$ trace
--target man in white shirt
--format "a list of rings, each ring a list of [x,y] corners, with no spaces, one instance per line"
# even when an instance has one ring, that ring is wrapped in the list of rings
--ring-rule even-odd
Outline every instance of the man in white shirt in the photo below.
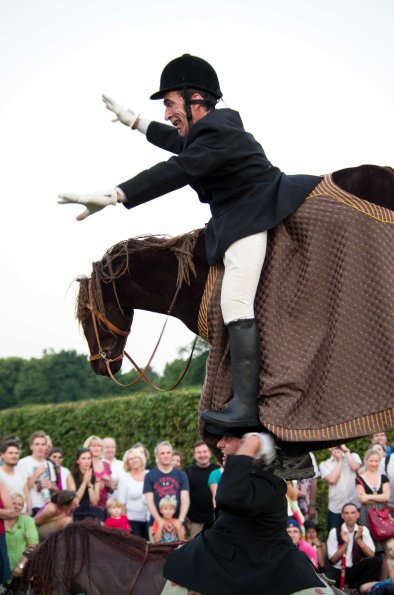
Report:
[[[0,446],[0,453],[3,463],[3,464],[0,468],[0,479],[6,486],[10,495],[15,494],[19,494],[23,496],[25,501],[23,511],[26,514],[31,515],[31,510],[30,495],[27,486],[27,481],[23,474],[17,469],[20,453],[19,441],[4,441]]]
[[[114,490],[108,499],[118,499],[118,486],[120,477],[125,473],[124,469],[123,464],[121,460],[116,459],[116,447],[117,447],[115,439],[111,437],[106,437],[102,440],[103,454],[103,460],[109,463],[111,470],[111,477],[113,481],[114,485]]]
[[[331,567],[326,570],[325,574],[336,581],[338,587],[340,582],[341,571],[345,570],[345,582],[350,588],[357,587],[362,583],[379,580],[381,570],[382,560],[379,556],[375,556],[375,546],[368,528],[357,524],[360,514],[355,504],[349,502],[343,506],[341,515],[344,522],[341,526],[332,528],[329,534],[327,544],[327,552]]]
[[[56,490],[56,476],[53,464],[45,458],[47,447],[47,441],[46,434],[42,431],[37,431],[32,434],[29,439],[29,444],[32,454],[21,459],[18,464],[17,468],[26,478],[30,496],[33,516],[37,513],[40,508],[49,500],[49,489]]]
[[[357,453],[351,453],[345,444],[341,446],[330,448],[331,457],[327,460],[320,463],[319,468],[322,479],[329,485],[328,496],[328,515],[327,519],[328,531],[335,527],[339,527],[342,522],[342,509],[345,503],[351,502],[357,505],[358,501],[356,495],[355,483],[356,473],[361,465],[361,459]]]

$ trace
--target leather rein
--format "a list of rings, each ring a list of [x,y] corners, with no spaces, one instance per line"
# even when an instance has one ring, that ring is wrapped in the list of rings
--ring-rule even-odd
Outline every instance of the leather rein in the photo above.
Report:
[[[183,379],[189,369],[198,336],[196,335],[189,358],[182,373],[176,382],[168,388],[160,388],[148,377],[147,372],[156,353],[164,333],[169,317],[174,306],[180,290],[180,286],[178,286],[168,311],[160,334],[157,342],[146,366],[142,369],[124,349],[118,356],[111,358],[108,357],[106,351],[102,348],[98,328],[98,319],[111,331],[119,336],[127,338],[131,331],[124,331],[120,329],[107,319],[104,314],[94,307],[93,302],[91,278],[88,285],[89,303],[84,304],[86,308],[90,310],[92,318],[94,331],[99,351],[97,354],[89,356],[89,361],[96,361],[101,359],[104,361],[108,374],[117,385],[124,387],[131,387],[143,380],[150,386],[157,391],[162,392],[167,392],[177,387]],[[139,376],[130,383],[122,383],[116,379],[111,369],[111,363],[123,360],[125,356],[137,371]]]

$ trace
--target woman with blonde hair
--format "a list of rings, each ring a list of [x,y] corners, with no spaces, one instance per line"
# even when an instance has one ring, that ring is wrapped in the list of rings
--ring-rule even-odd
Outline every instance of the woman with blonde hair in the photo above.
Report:
[[[97,505],[104,512],[104,516],[106,519],[107,511],[106,507],[109,495],[114,491],[114,483],[111,476],[111,469],[109,463],[103,460],[102,459],[103,446],[101,438],[93,434],[86,439],[83,445],[84,448],[89,448],[92,454],[93,472],[94,476],[100,483],[100,492],[99,501]]]
[[[125,452],[123,459],[123,463],[125,472],[121,477],[119,481],[118,494],[119,500],[125,505],[126,515],[130,524],[132,533],[147,539],[147,526],[148,510],[143,493],[144,479],[147,472],[146,467],[146,460],[145,456],[140,449],[132,448]]]
[[[388,477],[380,472],[380,455],[374,448],[370,448],[365,454],[363,459],[364,465],[361,472],[356,474],[356,494],[361,506],[359,524],[363,525],[369,528],[368,513],[368,508],[383,508],[387,507],[390,496],[390,485]],[[384,542],[374,541],[376,548],[376,552],[380,552],[384,550]]]

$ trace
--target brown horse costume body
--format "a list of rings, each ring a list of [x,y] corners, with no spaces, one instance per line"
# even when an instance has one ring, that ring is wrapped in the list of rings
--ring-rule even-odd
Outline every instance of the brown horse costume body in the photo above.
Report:
[[[305,442],[314,449],[394,427],[394,169],[375,166],[363,166],[339,171],[325,177],[295,213],[270,232],[267,255],[255,303],[255,310],[260,330],[262,367],[260,378],[259,410],[261,422],[281,440]],[[108,375],[108,365],[114,373],[121,367],[121,360],[110,362],[123,353],[125,338],[109,328],[108,321],[128,333],[135,308],[164,313],[170,309],[178,283],[179,290],[170,313],[212,344],[201,400],[201,408],[221,409],[232,396],[231,373],[226,329],[222,319],[219,300],[223,270],[219,267],[208,267],[205,258],[202,233],[194,232],[172,239],[152,237],[125,241],[112,247],[100,262],[94,263],[91,280],[82,279],[78,301],[78,317],[82,324],[92,354],[103,351],[103,357],[92,362],[94,372]],[[101,315],[98,325],[99,347],[93,327],[91,311]],[[201,426],[201,432],[207,442],[214,443]]]
[[[80,523],[71,524],[63,530],[53,533],[33,552],[25,570],[19,590],[25,592],[29,586],[31,595],[70,595],[82,593],[89,595],[159,595],[164,587],[165,581],[162,570],[167,558],[180,543],[152,545],[140,538],[115,529],[107,529],[92,521],[84,521]]]

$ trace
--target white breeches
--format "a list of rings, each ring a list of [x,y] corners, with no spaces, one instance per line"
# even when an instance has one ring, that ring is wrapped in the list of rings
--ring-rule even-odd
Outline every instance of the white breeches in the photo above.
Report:
[[[265,257],[267,244],[267,230],[241,239],[233,243],[227,250],[224,255],[223,260],[225,271],[222,284],[221,297],[221,306],[223,318],[226,325],[235,320],[254,318],[254,301]]]

